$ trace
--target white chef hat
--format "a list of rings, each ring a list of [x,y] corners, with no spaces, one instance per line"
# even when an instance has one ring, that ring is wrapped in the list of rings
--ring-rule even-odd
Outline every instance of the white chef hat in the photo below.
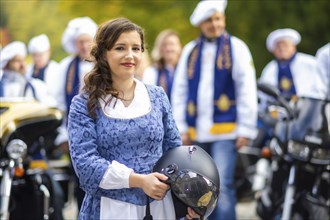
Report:
[[[274,49],[276,44],[279,40],[287,39],[289,40],[295,45],[299,44],[301,40],[301,36],[296,30],[288,28],[284,28],[286,29],[278,29],[270,33],[267,38],[266,43],[266,44],[268,51],[273,52]]]
[[[50,43],[48,38],[45,34],[41,34],[41,35],[34,37],[29,41],[28,47],[29,53],[37,53],[44,52],[50,49]]]
[[[219,12],[224,13],[225,10],[227,5],[227,0],[203,0],[199,2],[195,9],[190,18],[190,21],[193,26],[197,26],[203,21],[212,16],[215,12]]]
[[[8,62],[16,56],[18,55],[25,56],[26,56],[27,52],[26,47],[24,43],[20,41],[15,41],[10,43],[3,48],[0,53],[0,63],[1,69],[4,69]]]
[[[97,25],[91,18],[87,17],[79,17],[70,21],[67,26],[62,37],[62,44],[66,52],[71,53],[76,53],[75,42],[78,37],[83,34],[89,34],[93,39],[95,35],[98,27]]]

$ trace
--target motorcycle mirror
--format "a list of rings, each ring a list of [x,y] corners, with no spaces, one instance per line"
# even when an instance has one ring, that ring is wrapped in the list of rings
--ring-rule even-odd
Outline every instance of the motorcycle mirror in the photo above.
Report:
[[[257,85],[258,90],[259,90],[270,96],[271,96],[277,99],[280,95],[278,89],[272,85],[266,83],[258,82]]]
[[[279,101],[280,105],[284,107],[286,110],[290,118],[292,118],[294,114],[293,115],[293,111],[286,100],[284,99],[286,98],[281,97],[279,90],[274,86],[267,83],[259,82],[257,84],[258,91],[259,90],[272,97]]]

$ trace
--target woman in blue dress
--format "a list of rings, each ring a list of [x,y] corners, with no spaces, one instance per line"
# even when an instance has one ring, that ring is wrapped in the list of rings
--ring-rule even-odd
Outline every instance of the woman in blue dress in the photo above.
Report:
[[[68,125],[70,153],[75,171],[79,179],[81,187],[86,193],[78,219],[143,219],[146,213],[147,195],[151,201],[150,205],[151,215],[156,219],[175,219],[175,213],[171,195],[168,191],[168,185],[163,182],[168,178],[160,173],[152,173],[153,166],[163,153],[182,144],[178,130],[172,116],[171,106],[165,92],[161,87],[146,85],[134,78],[134,74],[139,66],[144,48],[144,34],[142,28],[125,18],[118,18],[104,23],[99,27],[91,53],[95,65],[93,69],[85,78],[85,85],[82,93],[74,97],[70,109]],[[197,216],[189,207],[187,217],[189,219]]]

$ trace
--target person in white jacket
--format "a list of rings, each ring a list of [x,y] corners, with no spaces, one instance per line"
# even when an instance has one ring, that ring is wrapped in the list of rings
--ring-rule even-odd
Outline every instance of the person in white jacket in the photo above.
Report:
[[[66,129],[61,138],[63,143],[61,148],[69,154],[68,148],[67,117],[71,103],[73,97],[79,93],[84,84],[84,76],[90,72],[94,65],[90,60],[90,53],[92,46],[94,36],[96,33],[98,26],[90,17],[79,17],[70,20],[62,36],[62,45],[66,52],[70,54],[70,55],[61,60],[60,63],[58,80],[55,82],[57,90],[55,93],[59,104],[65,113],[65,118],[63,121],[63,127]],[[76,191],[78,208],[79,210],[85,193],[77,186]]]
[[[270,84],[278,88],[282,96],[289,100],[304,96],[318,98],[322,99],[325,98],[326,88],[325,84],[322,81],[318,70],[316,58],[311,55],[299,52],[298,53],[297,46],[301,40],[301,36],[296,30],[289,28],[275,30],[269,34],[266,41],[267,49],[274,55],[274,59],[267,64],[263,70],[261,75],[258,81]]]
[[[63,129],[62,135],[59,141],[63,143],[62,148],[66,151],[68,151],[68,137],[66,129],[68,110],[70,106],[73,96],[77,94],[83,85],[84,76],[93,68],[93,64],[88,61],[90,49],[91,49],[93,38],[97,29],[97,25],[90,17],[79,17],[71,20],[68,24],[62,36],[62,44],[66,52],[71,54],[60,61],[57,77],[57,80],[52,82],[54,86],[54,91],[52,92],[55,96],[57,100],[59,108],[64,112]]]
[[[42,34],[32,38],[29,42],[28,47],[28,52],[30,53],[32,60],[32,64],[28,65],[27,70],[27,78],[36,78],[41,80],[45,82],[48,88],[50,93],[56,98],[54,93],[56,84],[55,82],[57,81],[59,72],[59,66],[56,61],[51,59],[51,49],[49,39],[46,34]]]
[[[51,59],[51,47],[49,39],[47,35],[42,34],[32,38],[29,42],[28,47],[28,51],[32,58],[32,63],[27,68],[27,72],[26,74],[28,79],[38,79],[43,81],[46,85],[50,95],[56,100],[58,95],[56,91],[58,90],[58,86],[57,82],[59,77],[59,65],[56,61]],[[57,146],[61,146],[62,144],[67,142],[66,136],[66,129],[63,127],[58,128],[59,134],[54,143]],[[58,102],[56,106],[64,112],[64,110]]]
[[[25,97],[36,99],[38,101],[54,107],[57,105],[56,100],[51,96],[49,91],[46,85],[42,80],[36,79],[29,79],[26,75],[27,66],[26,63],[26,58],[27,52],[26,47],[24,43],[20,41],[14,41],[5,46],[1,51],[0,55],[1,59],[1,67],[2,71],[1,82],[1,88],[2,92],[1,96],[6,97],[18,98]]]
[[[65,51],[70,55],[61,60],[60,63],[59,75],[57,83],[58,92],[58,100],[62,107],[68,115],[68,110],[70,106],[71,100],[74,95],[78,94],[79,90],[83,87],[84,76],[93,68],[93,64],[89,60],[90,52],[92,45],[94,36],[96,32],[98,26],[91,18],[87,17],[79,17],[71,20],[68,24],[63,34],[62,39],[62,44]]]
[[[293,105],[300,97],[307,97],[320,99],[324,99],[329,86],[327,78],[322,79],[322,75],[323,71],[319,71],[317,61],[315,57],[311,55],[299,52],[298,51],[297,46],[301,40],[301,35],[296,30],[289,28],[285,28],[281,29],[276,29],[269,34],[266,40],[266,46],[269,52],[274,55],[274,59],[269,62],[264,68],[258,81],[264,83],[268,84],[277,88],[281,96],[283,97]],[[268,103],[273,101],[272,97],[270,97],[262,92],[258,92],[259,100],[259,111],[264,113],[267,109]],[[266,134],[263,140],[263,146],[269,145],[271,137],[272,128],[268,127],[261,119],[258,123],[259,128],[265,130]]]
[[[218,167],[220,178],[220,199],[216,208],[208,219],[236,219],[235,207],[236,201],[234,183],[234,173],[238,148],[248,145],[250,141],[256,137],[257,105],[255,70],[252,57],[248,47],[243,41],[227,32],[224,12],[228,1],[210,1],[200,1],[191,16],[190,21],[193,26],[200,28],[201,34],[199,38],[188,43],[183,50],[175,74],[171,96],[174,117],[184,143],[188,145],[192,141],[207,150],[213,158]]]

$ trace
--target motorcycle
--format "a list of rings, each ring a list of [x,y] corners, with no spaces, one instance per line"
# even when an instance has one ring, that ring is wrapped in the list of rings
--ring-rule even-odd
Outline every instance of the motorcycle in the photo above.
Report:
[[[274,135],[270,143],[270,147],[272,155],[270,159],[266,178],[264,187],[257,194],[257,214],[263,219],[329,219],[330,215],[330,196],[329,192],[330,186],[330,119],[330,101],[305,97],[301,97],[294,103],[290,103],[280,96],[276,88],[266,84],[258,83],[258,89],[276,100],[283,117],[275,124]]]
[[[244,146],[238,150],[238,155],[236,163],[235,171],[234,176],[236,192],[236,198],[241,201],[248,201],[253,199],[253,193],[252,189],[254,176],[256,171],[256,164],[261,154],[261,149],[257,147],[252,144],[251,146]]]
[[[262,180],[263,181],[265,174],[263,171],[265,166],[264,163],[265,161],[261,158],[269,158],[270,154],[268,146],[268,137],[271,136],[274,127],[276,122],[276,119],[274,115],[274,111],[271,107],[268,111],[258,111],[258,116],[257,137],[251,141],[250,145],[242,147],[238,150],[238,156],[236,166],[235,175],[235,179],[236,195],[237,199],[242,201],[254,199],[254,191],[258,190],[263,184]],[[260,98],[258,102],[260,106]]]
[[[54,140],[57,134],[57,128],[62,124],[62,113],[57,109],[46,106],[31,99],[21,98],[9,99],[1,98],[0,103],[0,187],[0,219],[62,219],[62,201],[59,186],[52,177],[52,172],[47,160],[47,153],[53,146]]]

